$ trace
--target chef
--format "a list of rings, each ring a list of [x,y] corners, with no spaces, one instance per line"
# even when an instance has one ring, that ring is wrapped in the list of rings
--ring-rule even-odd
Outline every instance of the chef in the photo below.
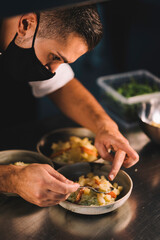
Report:
[[[81,56],[95,47],[102,37],[102,25],[96,8],[96,6],[85,6],[62,9],[47,10],[39,13],[29,13],[1,20],[0,35],[0,47],[1,53],[0,60],[1,106],[3,123],[17,121],[16,117],[22,115],[26,118],[32,104],[25,102],[25,98],[29,99],[31,90],[34,97],[39,97],[48,96],[59,108],[63,113],[79,124],[91,130],[96,134],[95,141],[95,145],[102,158],[112,161],[112,168],[109,174],[108,179],[113,180],[122,165],[128,168],[135,164],[139,158],[138,154],[134,151],[125,137],[120,133],[117,125],[106,113],[90,92],[76,79],[72,70],[69,64],[74,62]],[[36,164],[32,164],[28,166],[0,165],[0,191],[17,193],[26,200],[32,203],[42,207],[54,205],[66,199],[70,193],[76,191],[79,185],[67,179],[60,174],[49,165]],[[110,150],[115,152],[114,156],[110,155]]]

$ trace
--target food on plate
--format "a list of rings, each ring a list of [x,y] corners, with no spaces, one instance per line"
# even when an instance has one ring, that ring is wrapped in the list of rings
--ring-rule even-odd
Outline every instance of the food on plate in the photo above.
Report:
[[[71,136],[68,141],[59,141],[56,143],[54,142],[51,146],[51,150],[52,148],[53,152],[50,157],[52,159],[55,161],[59,161],[65,163],[74,163],[84,161],[91,162],[95,160],[97,160],[98,154],[98,152],[95,146],[93,145],[91,140],[90,140],[86,137],[81,139],[81,138],[75,136]]]
[[[80,204],[78,205],[95,206],[101,206],[109,204],[115,202],[116,199],[123,189],[123,187],[118,185],[117,183],[113,183],[113,185],[104,177],[106,176],[96,176],[92,174],[94,173],[88,173],[86,178],[84,175],[83,175],[79,177],[79,181],[77,182],[81,185],[79,186],[85,186],[84,188],[80,189],[79,188],[76,192],[72,193],[71,194],[67,200],[73,203]],[[86,187],[88,186],[93,187],[99,191],[108,192],[106,193],[97,193]]]
[[[20,161],[16,162],[15,161],[14,165],[19,166],[25,166],[29,165],[29,163],[25,163]]]
[[[153,121],[150,123],[152,126],[159,127],[160,129],[160,123],[157,123]]]

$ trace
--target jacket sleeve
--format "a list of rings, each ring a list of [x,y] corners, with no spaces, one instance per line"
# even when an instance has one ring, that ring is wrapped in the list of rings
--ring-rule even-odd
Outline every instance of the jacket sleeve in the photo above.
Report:
[[[74,73],[72,69],[69,64],[65,63],[64,63],[60,65],[56,71],[56,75],[52,78],[48,80],[39,81],[33,82],[29,82],[29,84],[32,88],[32,92],[34,96],[38,98],[38,97],[42,97],[46,95],[50,94],[50,93],[55,91],[62,87],[66,84],[71,80],[74,78]]]

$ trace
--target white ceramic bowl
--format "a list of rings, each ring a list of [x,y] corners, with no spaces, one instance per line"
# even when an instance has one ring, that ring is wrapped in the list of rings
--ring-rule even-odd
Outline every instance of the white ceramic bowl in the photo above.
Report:
[[[132,191],[133,185],[132,179],[130,177],[125,171],[121,170],[120,170],[113,182],[117,182],[119,186],[120,185],[124,187],[122,191],[115,202],[112,203],[104,206],[84,206],[72,203],[68,201],[60,202],[60,204],[58,204],[64,208],[76,213],[88,215],[97,215],[107,213],[113,211],[121,206],[126,202],[130,195]],[[61,168],[57,170],[66,177],[74,181],[78,181],[78,179],[81,175],[85,175],[90,172],[93,172],[94,175],[100,175],[98,176],[104,175],[106,178],[111,168],[111,164],[89,163],[85,162],[87,163],[78,163],[61,167]]]

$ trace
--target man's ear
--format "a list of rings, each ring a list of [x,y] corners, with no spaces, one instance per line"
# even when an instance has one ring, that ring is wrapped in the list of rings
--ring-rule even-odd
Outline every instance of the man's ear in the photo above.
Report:
[[[37,25],[37,15],[33,13],[28,13],[30,14],[26,14],[21,17],[19,21],[18,28],[18,35],[22,37],[28,38],[32,36],[33,36],[34,33]]]

